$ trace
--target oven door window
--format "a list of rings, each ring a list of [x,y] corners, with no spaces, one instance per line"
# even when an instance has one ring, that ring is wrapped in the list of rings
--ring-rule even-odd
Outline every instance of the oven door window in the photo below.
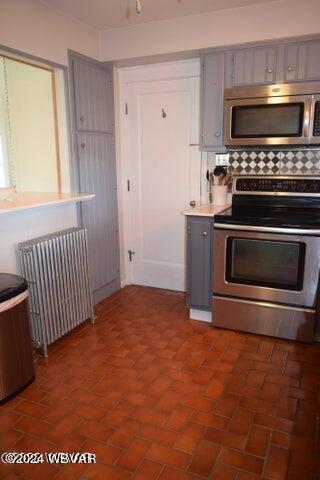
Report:
[[[303,286],[303,278],[305,258],[305,243],[266,240],[259,240],[229,237],[227,241],[227,259],[226,280],[231,283],[236,283],[281,289],[301,291]]]
[[[298,103],[291,103],[259,105],[237,106],[232,108],[232,138],[257,138],[280,137],[298,137],[302,136],[304,111],[304,102]]]

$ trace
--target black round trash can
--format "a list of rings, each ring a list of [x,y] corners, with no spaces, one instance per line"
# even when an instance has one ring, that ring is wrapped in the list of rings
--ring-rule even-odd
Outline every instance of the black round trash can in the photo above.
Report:
[[[21,276],[10,274],[0,273],[0,405],[9,400],[19,393],[31,383],[35,378],[31,338],[28,319],[28,308],[27,304],[28,290],[27,282]]]

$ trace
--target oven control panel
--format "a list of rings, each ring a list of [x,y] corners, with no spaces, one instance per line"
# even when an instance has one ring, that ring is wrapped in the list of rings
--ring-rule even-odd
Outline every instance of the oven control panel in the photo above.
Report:
[[[310,177],[290,177],[276,176],[272,177],[268,176],[242,176],[240,177],[235,177],[233,187],[233,193],[240,194],[249,194],[253,193],[258,194],[270,194],[277,195],[275,194],[308,195],[320,195],[320,178]]]

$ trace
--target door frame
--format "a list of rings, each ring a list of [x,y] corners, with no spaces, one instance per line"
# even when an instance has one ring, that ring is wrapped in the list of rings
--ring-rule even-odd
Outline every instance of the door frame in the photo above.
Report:
[[[115,68],[115,111],[116,145],[119,199],[118,203],[119,211],[120,249],[120,261],[121,287],[131,284],[131,272],[128,251],[130,248],[130,216],[129,212],[130,198],[127,182],[130,172],[129,164],[130,160],[130,152],[128,146],[128,141],[126,133],[127,129],[128,116],[126,110],[130,111],[130,106],[128,100],[128,88],[130,84],[144,82],[155,82],[163,80],[169,80],[188,79],[196,77],[200,77],[200,58],[190,59],[136,66],[132,67]]]

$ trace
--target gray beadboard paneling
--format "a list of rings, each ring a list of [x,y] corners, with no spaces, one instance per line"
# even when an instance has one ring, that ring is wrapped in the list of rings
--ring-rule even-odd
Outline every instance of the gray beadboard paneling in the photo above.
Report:
[[[73,103],[73,131],[77,165],[79,193],[95,193],[95,199],[89,202],[83,202],[79,208],[81,225],[87,227],[88,233],[88,242],[89,264],[93,294],[93,302],[97,303],[115,291],[120,288],[119,260],[119,245],[117,199],[116,158],[115,153],[113,92],[112,79],[112,68],[72,52],[70,56],[71,70],[71,96]]]
[[[112,73],[83,60],[77,59],[73,61],[74,79],[76,127],[78,131],[112,132],[113,128],[112,81]]]
[[[89,202],[84,202],[82,206],[82,222],[88,229],[89,261],[93,290],[96,291],[109,284],[119,277],[118,227],[116,185],[116,169],[113,140],[113,136],[93,133],[78,133],[78,147],[81,191],[95,192],[95,199]]]
[[[236,50],[232,52],[233,58],[233,69],[232,84],[235,86],[241,86],[267,84],[275,83],[276,63],[277,51],[276,47],[259,47],[253,48],[249,48]]]

